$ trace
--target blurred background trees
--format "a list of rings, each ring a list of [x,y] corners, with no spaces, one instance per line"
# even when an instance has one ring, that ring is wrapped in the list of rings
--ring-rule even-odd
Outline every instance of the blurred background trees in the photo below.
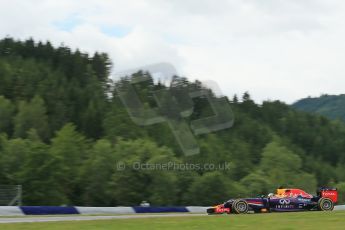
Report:
[[[338,186],[341,201],[345,201],[345,126],[343,122],[333,121],[321,116],[297,111],[280,101],[266,101],[259,105],[252,100],[248,92],[228,100],[235,114],[235,123],[232,128],[212,133],[196,136],[200,149],[200,155],[185,157],[166,122],[144,127],[133,123],[112,86],[109,76],[112,63],[107,54],[97,53],[90,55],[64,46],[54,47],[48,42],[20,41],[7,38],[0,40],[0,184],[23,184],[25,205],[59,205],[64,204],[102,206],[123,205],[137,205],[144,199],[155,205],[211,205],[232,197],[265,195],[281,185],[301,188],[313,193],[317,186]],[[212,164],[230,163],[228,170],[134,170],[129,166],[137,162],[155,164],[169,163]],[[174,88],[149,81],[136,89],[148,106],[155,106],[147,89],[168,89],[181,96],[187,88],[198,89],[202,87],[199,82],[190,82],[186,79],[176,76],[173,83]],[[196,98],[192,115],[185,122],[210,115],[210,106],[205,98]],[[115,167],[120,162],[128,167],[124,170],[119,170]],[[131,76],[120,81],[131,82]]]

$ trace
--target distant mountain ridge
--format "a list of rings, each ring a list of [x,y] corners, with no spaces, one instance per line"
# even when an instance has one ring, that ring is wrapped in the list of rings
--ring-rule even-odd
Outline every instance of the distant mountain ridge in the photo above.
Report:
[[[310,97],[299,100],[293,104],[292,105],[293,108],[303,111],[320,114],[325,116],[331,119],[340,119],[344,121],[345,121],[345,94],[340,94],[342,95],[323,95],[319,97]]]

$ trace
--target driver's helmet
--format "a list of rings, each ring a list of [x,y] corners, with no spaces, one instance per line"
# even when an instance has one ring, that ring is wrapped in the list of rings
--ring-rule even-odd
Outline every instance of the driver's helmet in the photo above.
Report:
[[[279,188],[278,188],[276,192],[277,196],[281,197],[285,197],[286,196],[285,191],[285,189]]]

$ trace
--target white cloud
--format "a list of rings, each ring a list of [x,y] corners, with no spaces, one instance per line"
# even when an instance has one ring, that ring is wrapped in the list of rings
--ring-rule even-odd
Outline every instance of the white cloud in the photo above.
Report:
[[[268,99],[279,99],[289,102],[310,95],[318,95],[322,93],[343,93],[345,66],[343,62],[345,55],[345,26],[345,2],[338,0],[221,0],[217,1],[203,0],[170,1],[166,0],[83,0],[76,1],[64,0],[56,1],[51,0],[11,1],[0,0],[0,36],[8,35],[22,39],[30,37],[43,40],[50,40],[57,45],[61,43],[89,52],[98,50],[110,53],[117,71],[158,62],[169,62],[175,65],[182,75],[195,79],[211,79],[217,82],[224,94],[241,93],[248,90],[257,101]],[[121,36],[116,36],[118,28],[126,28]]]

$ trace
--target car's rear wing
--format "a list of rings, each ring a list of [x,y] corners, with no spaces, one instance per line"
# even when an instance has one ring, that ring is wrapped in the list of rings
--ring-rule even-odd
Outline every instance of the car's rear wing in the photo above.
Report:
[[[320,187],[317,191],[317,196],[322,197],[328,198],[332,200],[335,203],[337,203],[338,199],[338,193],[337,188],[330,188],[324,187]]]

